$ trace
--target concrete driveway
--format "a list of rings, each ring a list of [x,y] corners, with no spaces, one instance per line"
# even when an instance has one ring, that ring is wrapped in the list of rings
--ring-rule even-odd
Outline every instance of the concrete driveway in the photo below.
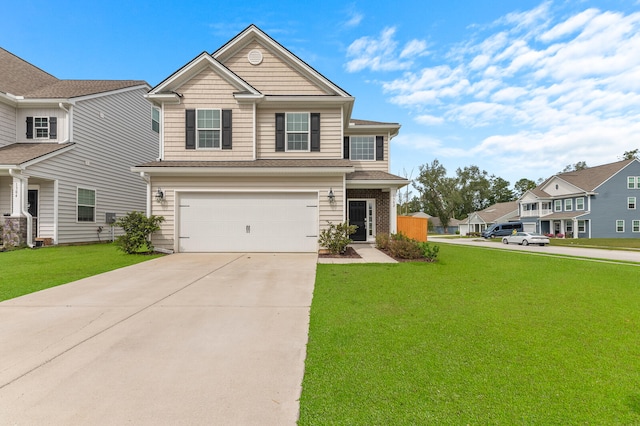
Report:
[[[151,425],[294,425],[297,419],[306,350],[309,316],[317,258],[316,254],[175,254],[0,303],[0,424],[23,425]]]

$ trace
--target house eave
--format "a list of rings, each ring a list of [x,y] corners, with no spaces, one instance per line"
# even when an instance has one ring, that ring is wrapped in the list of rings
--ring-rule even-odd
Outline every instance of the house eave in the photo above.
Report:
[[[397,189],[406,186],[411,182],[408,180],[374,180],[368,179],[370,180],[346,180],[346,189],[365,189],[388,188],[395,188]]]
[[[354,171],[354,167],[214,167],[148,167],[136,166],[131,168],[131,171],[137,173],[143,172],[149,175],[161,176],[202,175],[214,176],[231,175],[251,175],[255,176],[280,175],[343,175]]]

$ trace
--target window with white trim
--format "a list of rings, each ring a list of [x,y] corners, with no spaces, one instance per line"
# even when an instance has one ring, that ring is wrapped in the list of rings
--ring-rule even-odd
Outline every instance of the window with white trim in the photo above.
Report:
[[[34,117],[34,132],[35,138],[49,138],[49,117]]]
[[[584,202],[584,197],[578,197],[580,198],[576,198],[576,210],[583,210],[585,209]]]
[[[573,209],[573,199],[565,199],[564,202],[564,210],[567,211],[572,211]]]
[[[627,189],[640,189],[640,176],[629,176],[627,179]]]
[[[562,211],[562,200],[554,200],[554,211]]]
[[[77,222],[95,222],[96,193],[96,191],[91,189],[81,188],[77,187]]]
[[[349,151],[351,160],[356,160],[375,161],[375,145],[376,143],[375,136],[350,136],[350,147]]]
[[[624,233],[625,231],[625,221],[623,220],[616,220],[616,232],[619,233]]]
[[[578,232],[581,233],[585,233],[586,231],[586,221],[584,220],[579,220],[578,223]]]
[[[196,112],[197,149],[221,149],[221,109],[198,109]]]
[[[286,113],[286,122],[285,126],[286,138],[286,151],[310,151],[309,144],[310,134],[310,114],[308,113],[294,112],[296,113]]]
[[[632,220],[632,232],[636,233],[640,233],[640,220]]]
[[[160,111],[158,108],[152,107],[152,130],[155,132],[159,133],[160,125]]]
[[[636,197],[628,197],[628,202],[627,200],[628,208],[628,209],[633,210],[637,209],[636,208]]]

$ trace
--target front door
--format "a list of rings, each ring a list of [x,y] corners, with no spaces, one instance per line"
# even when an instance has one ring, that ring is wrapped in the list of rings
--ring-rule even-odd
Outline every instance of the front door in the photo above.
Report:
[[[357,226],[355,233],[350,236],[353,241],[367,241],[366,217],[367,218],[367,201],[349,201],[348,214],[349,220],[349,224]]]
[[[38,214],[38,195],[39,191],[36,189],[28,189],[28,195],[27,199],[28,203],[28,213],[32,216],[33,220],[33,238],[38,237],[38,226],[37,222]]]

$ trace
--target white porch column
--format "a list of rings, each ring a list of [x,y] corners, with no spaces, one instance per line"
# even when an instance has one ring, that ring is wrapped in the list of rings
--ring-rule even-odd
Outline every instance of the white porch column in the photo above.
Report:
[[[15,176],[13,178],[12,188],[11,217],[20,217],[22,214],[22,208],[24,200],[24,193],[25,193],[23,180]]]
[[[393,234],[397,233],[397,211],[396,206],[397,188],[390,188],[390,203],[389,210],[390,208],[389,221],[390,221],[389,226],[389,234]]]

